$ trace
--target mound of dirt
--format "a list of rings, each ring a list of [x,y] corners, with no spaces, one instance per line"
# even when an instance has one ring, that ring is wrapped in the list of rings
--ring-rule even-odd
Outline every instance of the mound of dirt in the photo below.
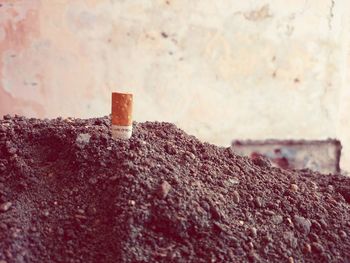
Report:
[[[350,179],[339,175],[324,175],[308,171],[288,171],[271,167],[269,162],[263,158],[250,159],[235,155],[230,148],[222,148],[201,142],[194,137],[188,135],[172,124],[155,122],[135,123],[133,137],[127,141],[112,140],[110,132],[110,121],[109,117],[94,119],[64,119],[44,120],[5,116],[0,122],[0,262],[222,262],[350,262]]]

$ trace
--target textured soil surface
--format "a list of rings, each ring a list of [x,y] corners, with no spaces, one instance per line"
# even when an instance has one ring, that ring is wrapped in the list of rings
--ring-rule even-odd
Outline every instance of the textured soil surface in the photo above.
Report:
[[[6,116],[0,122],[0,262],[222,262],[350,262],[350,179],[339,175],[323,175],[309,171],[288,171],[273,167],[263,158],[248,159],[235,155],[230,148],[221,148],[201,142],[185,133],[172,124],[151,122],[135,123],[133,137],[127,141],[112,140],[110,133],[110,121],[107,117],[87,120],[67,119],[42,120]]]

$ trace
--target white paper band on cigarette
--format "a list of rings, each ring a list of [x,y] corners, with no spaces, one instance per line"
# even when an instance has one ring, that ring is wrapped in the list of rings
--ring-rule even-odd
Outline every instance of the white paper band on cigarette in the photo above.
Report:
[[[111,126],[112,132],[112,137],[116,139],[127,139],[131,138],[132,134],[132,125],[128,126],[123,126],[113,125]]]

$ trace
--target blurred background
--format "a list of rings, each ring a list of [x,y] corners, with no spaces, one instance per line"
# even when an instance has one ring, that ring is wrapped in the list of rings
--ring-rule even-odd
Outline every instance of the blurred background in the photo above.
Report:
[[[18,114],[30,117],[50,118],[59,116],[88,117],[102,116],[110,113],[110,97],[112,91],[125,91],[135,93],[134,120],[139,121],[153,120],[174,122],[181,128],[203,140],[227,147],[234,140],[294,139],[321,140],[328,138],[338,138],[342,144],[341,169],[350,170],[350,90],[348,84],[350,80],[350,0],[267,0],[263,1],[187,0],[0,0],[0,114]]]

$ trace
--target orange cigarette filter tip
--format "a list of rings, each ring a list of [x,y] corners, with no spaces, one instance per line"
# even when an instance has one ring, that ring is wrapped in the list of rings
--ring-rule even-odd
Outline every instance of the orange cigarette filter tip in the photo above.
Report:
[[[132,134],[132,121],[133,99],[133,95],[131,94],[112,92],[112,116],[111,121],[112,127],[112,137],[115,139],[129,139]]]

